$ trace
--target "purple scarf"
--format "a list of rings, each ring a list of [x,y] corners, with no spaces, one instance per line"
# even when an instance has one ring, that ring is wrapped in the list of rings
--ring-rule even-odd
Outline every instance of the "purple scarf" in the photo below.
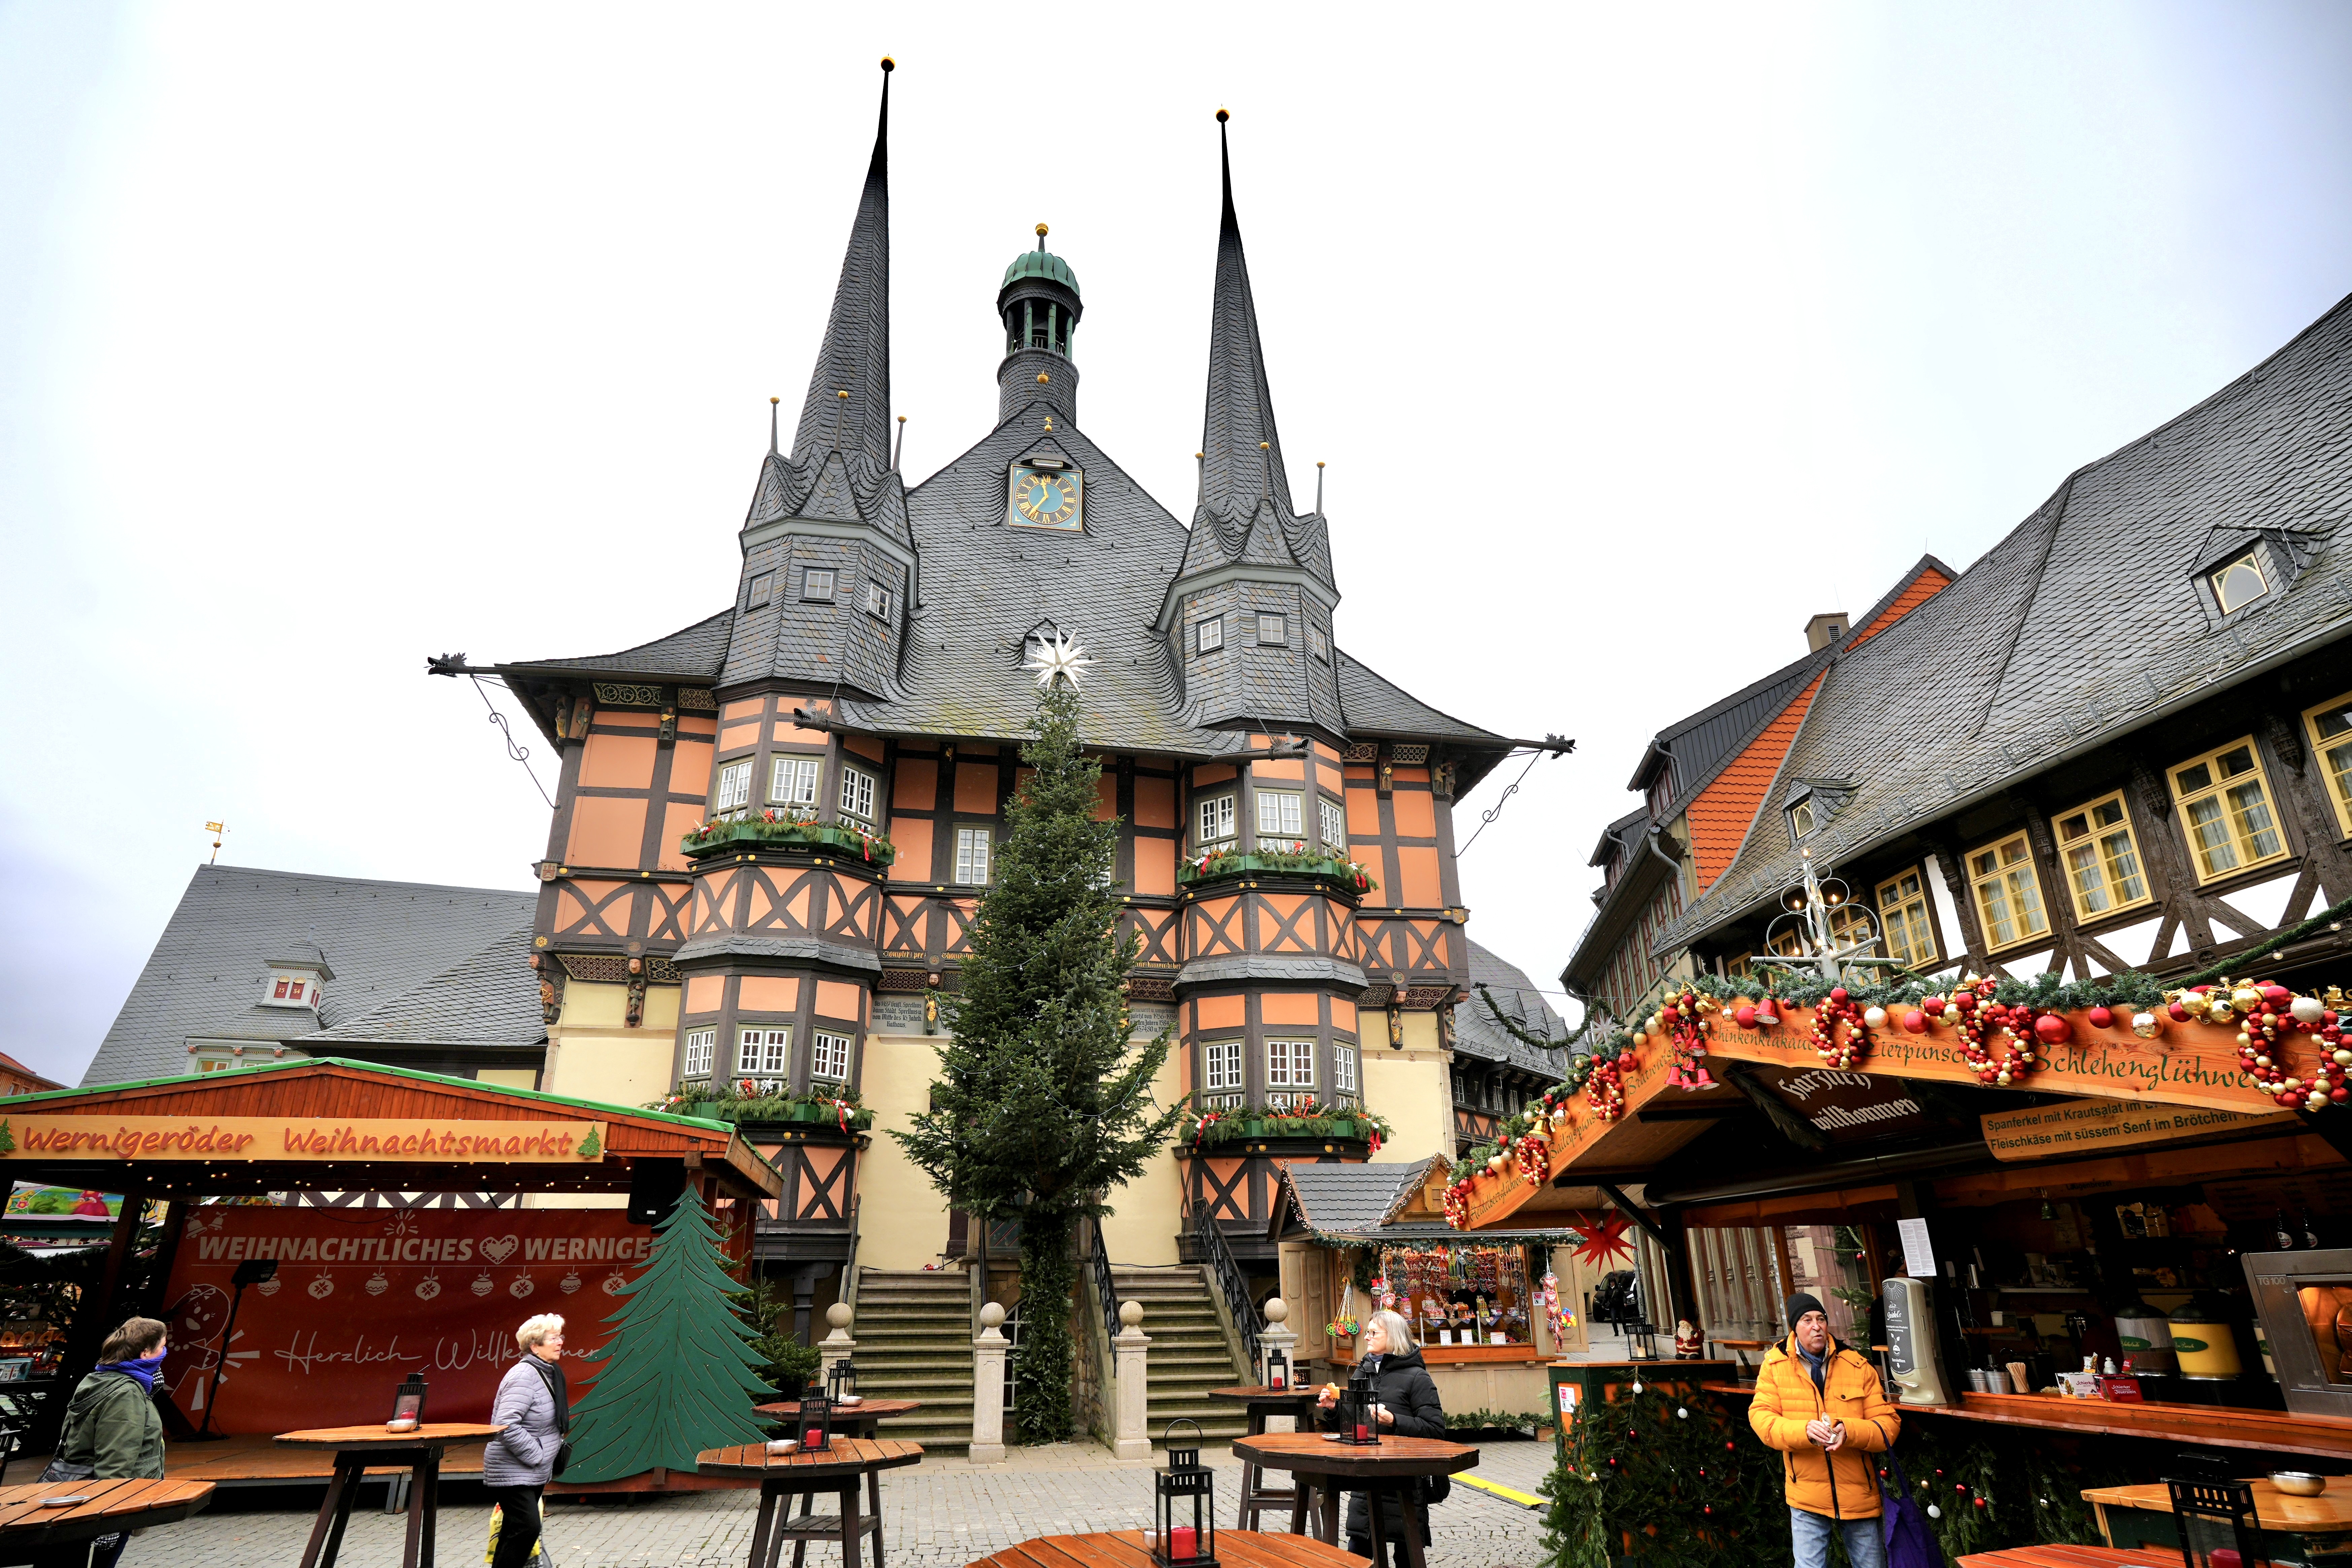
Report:
[[[155,1379],[165,1360],[166,1352],[160,1351],[153,1355],[132,1361],[98,1363],[95,1370],[117,1372],[137,1380],[147,1393],[152,1395]]]

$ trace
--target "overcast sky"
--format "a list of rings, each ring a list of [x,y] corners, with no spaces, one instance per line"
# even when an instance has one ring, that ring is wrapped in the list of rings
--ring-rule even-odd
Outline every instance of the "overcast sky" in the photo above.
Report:
[[[877,56],[893,53],[894,381],[911,478],[943,465],[993,420],[997,279],[1041,219],[1084,284],[1081,425],[1181,517],[1190,517],[1216,223],[1215,108],[1231,108],[1238,200],[1290,470],[1327,459],[1342,646],[1436,706],[1504,732],[1575,736],[1575,757],[1540,763],[1463,864],[1474,935],[1550,985],[1591,912],[1589,856],[1649,732],[1799,654],[1808,616],[1864,607],[1925,550],[1963,567],[2084,463],[2205,396],[2352,290],[2352,7],[2341,4],[1065,8],[758,6],[0,4],[0,508],[14,721],[0,755],[0,939],[13,979],[0,1049],[77,1079],[223,817],[224,862],[515,889],[545,847],[548,811],[465,687],[420,674],[425,653],[463,649],[478,661],[611,650],[670,631],[727,603],[772,394],[799,403],[871,139]],[[1520,769],[1511,763],[1460,809],[1463,838]]]

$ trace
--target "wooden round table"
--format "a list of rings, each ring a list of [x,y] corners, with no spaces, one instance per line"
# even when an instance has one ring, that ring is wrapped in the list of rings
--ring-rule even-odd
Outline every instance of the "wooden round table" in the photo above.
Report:
[[[447,1447],[485,1441],[506,1429],[504,1426],[469,1423],[425,1423],[408,1432],[392,1433],[383,1424],[297,1431],[277,1435],[273,1441],[285,1447],[334,1450],[334,1472],[300,1562],[300,1568],[333,1568],[356,1493],[366,1469],[377,1467],[407,1468],[411,1472],[407,1523],[401,1568],[431,1568],[434,1562],[439,1466]]]
[[[697,1457],[698,1475],[758,1480],[761,1497],[746,1568],[773,1568],[785,1539],[794,1542],[793,1568],[803,1568],[809,1540],[835,1540],[841,1545],[843,1568],[858,1568],[864,1534],[874,1535],[874,1568],[883,1568],[884,1552],[878,1508],[878,1479],[872,1485],[877,1502],[872,1512],[861,1515],[859,1504],[860,1477],[877,1477],[881,1470],[919,1464],[925,1453],[920,1445],[909,1441],[834,1436],[826,1450],[769,1456],[762,1443],[704,1451]],[[805,1506],[802,1520],[790,1519],[791,1499],[797,1495],[806,1500],[821,1491],[837,1498],[838,1516],[810,1518]]]
[[[1208,1391],[1210,1399],[1244,1405],[1248,1436],[1264,1435],[1270,1415],[1291,1415],[1297,1432],[1314,1429],[1317,1392],[1312,1384],[1284,1389],[1248,1385],[1214,1388]],[[1262,1510],[1270,1507],[1296,1509],[1297,1486],[1268,1489],[1262,1484],[1263,1469],[1255,1463],[1244,1462],[1236,1523],[1240,1530],[1254,1531],[1259,1526]]]
[[[969,1564],[966,1568],[1071,1568],[1074,1563],[1095,1568],[1154,1568],[1143,1531],[1118,1531],[1039,1537],[1003,1550]],[[1302,1535],[1219,1530],[1213,1539],[1217,1560],[1244,1568],[1367,1568],[1368,1560]]]
[[[923,1403],[911,1400],[865,1399],[854,1406],[834,1406],[832,1430],[835,1435],[869,1439],[878,1437],[878,1422],[920,1411]],[[786,1400],[756,1405],[754,1411],[788,1426],[796,1424],[801,1406],[798,1400]],[[879,1469],[868,1473],[868,1512],[879,1518]],[[803,1497],[803,1516],[813,1505],[813,1499]]]
[[[210,1481],[132,1479],[26,1484],[0,1487],[0,1561],[22,1561],[35,1550],[82,1545],[100,1536],[184,1520],[205,1508],[215,1488]],[[70,1506],[45,1507],[42,1499],[84,1499]]]
[[[1416,1508],[1411,1506],[1412,1489],[1422,1478],[1456,1473],[1477,1466],[1480,1456],[1475,1447],[1441,1440],[1388,1436],[1374,1445],[1350,1445],[1319,1433],[1270,1434],[1234,1440],[1233,1455],[1247,1463],[1293,1472],[1299,1488],[1292,1521],[1293,1534],[1307,1531],[1307,1494],[1309,1485],[1319,1496],[1320,1540],[1337,1545],[1340,1525],[1338,1500],[1340,1490],[1366,1492],[1374,1563],[1385,1568],[1388,1561],[1380,1503],[1384,1497],[1395,1497],[1402,1516],[1402,1553],[1406,1568],[1425,1568]]]

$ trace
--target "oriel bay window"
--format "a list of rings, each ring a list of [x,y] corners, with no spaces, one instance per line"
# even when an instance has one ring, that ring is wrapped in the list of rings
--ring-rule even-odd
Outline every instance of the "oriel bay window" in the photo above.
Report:
[[[690,1030],[685,1035],[682,1077],[688,1079],[708,1079],[712,1073],[717,1029]]]
[[[811,1079],[837,1084],[845,1082],[849,1075],[851,1039],[846,1036],[820,1030],[813,1032],[813,1047],[811,1059]]]
[[[770,801],[773,805],[814,808],[816,805],[821,760],[814,757],[778,755],[772,759]]]
[[[1332,1087],[1335,1099],[1343,1103],[1355,1103],[1360,1094],[1359,1060],[1357,1047],[1335,1042],[1332,1050],[1333,1057]]]
[[[2312,741],[2318,755],[2329,796],[2336,815],[2339,829],[2346,837],[2352,837],[2352,692],[2309,710],[2305,716]]]
[[[791,1028],[745,1027],[740,1031],[737,1069],[738,1076],[754,1079],[762,1093],[782,1092],[790,1074]]]
[[[1940,961],[1930,921],[1927,893],[1920,869],[1915,867],[1879,885],[1876,891],[1886,955],[1906,968],[1924,972]]]
[[[845,764],[842,768],[839,795],[839,810],[842,815],[870,826],[874,818],[876,790],[875,775],[861,769]]]
[[[2048,932],[2048,921],[2026,837],[2021,831],[2000,842],[1970,852],[1967,858],[1970,880],[1989,948],[1996,951]]]
[[[1347,843],[1344,810],[1339,802],[1318,796],[1319,823],[1322,847],[1326,852],[1338,856],[1345,853]]]
[[[2144,902],[2148,899],[2147,883],[2124,797],[2119,791],[2057,818],[2054,825],[2061,860],[2066,868],[2077,910],[2085,920]]]
[[[1195,810],[1196,847],[1202,848],[1235,838],[1235,795],[1229,793],[1198,801]]]
[[[1242,1105],[1244,1086],[1243,1042],[1237,1039],[1206,1041],[1203,1046],[1203,1104],[1210,1109],[1235,1109]]]
[[[2172,788],[2201,880],[2212,880],[2265,862],[2284,858],[2288,849],[2269,802],[2265,775],[2250,739],[2243,739],[2170,771]]]
[[[715,817],[742,811],[750,802],[753,762],[750,757],[724,763],[718,770],[712,803],[712,813]]]
[[[1256,794],[1256,830],[1261,838],[1274,837],[1298,841],[1303,836],[1303,796],[1297,791],[1261,791]]]
[[[1295,1100],[1313,1100],[1315,1041],[1311,1039],[1267,1040],[1267,1102],[1274,1107],[1288,1107]]]

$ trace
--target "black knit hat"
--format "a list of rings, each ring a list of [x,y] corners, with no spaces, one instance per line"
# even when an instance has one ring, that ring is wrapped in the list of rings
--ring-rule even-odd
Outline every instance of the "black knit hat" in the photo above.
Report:
[[[1801,1291],[1789,1296],[1784,1303],[1785,1321],[1791,1331],[1802,1316],[1809,1312],[1826,1312],[1821,1301],[1813,1294]]]

